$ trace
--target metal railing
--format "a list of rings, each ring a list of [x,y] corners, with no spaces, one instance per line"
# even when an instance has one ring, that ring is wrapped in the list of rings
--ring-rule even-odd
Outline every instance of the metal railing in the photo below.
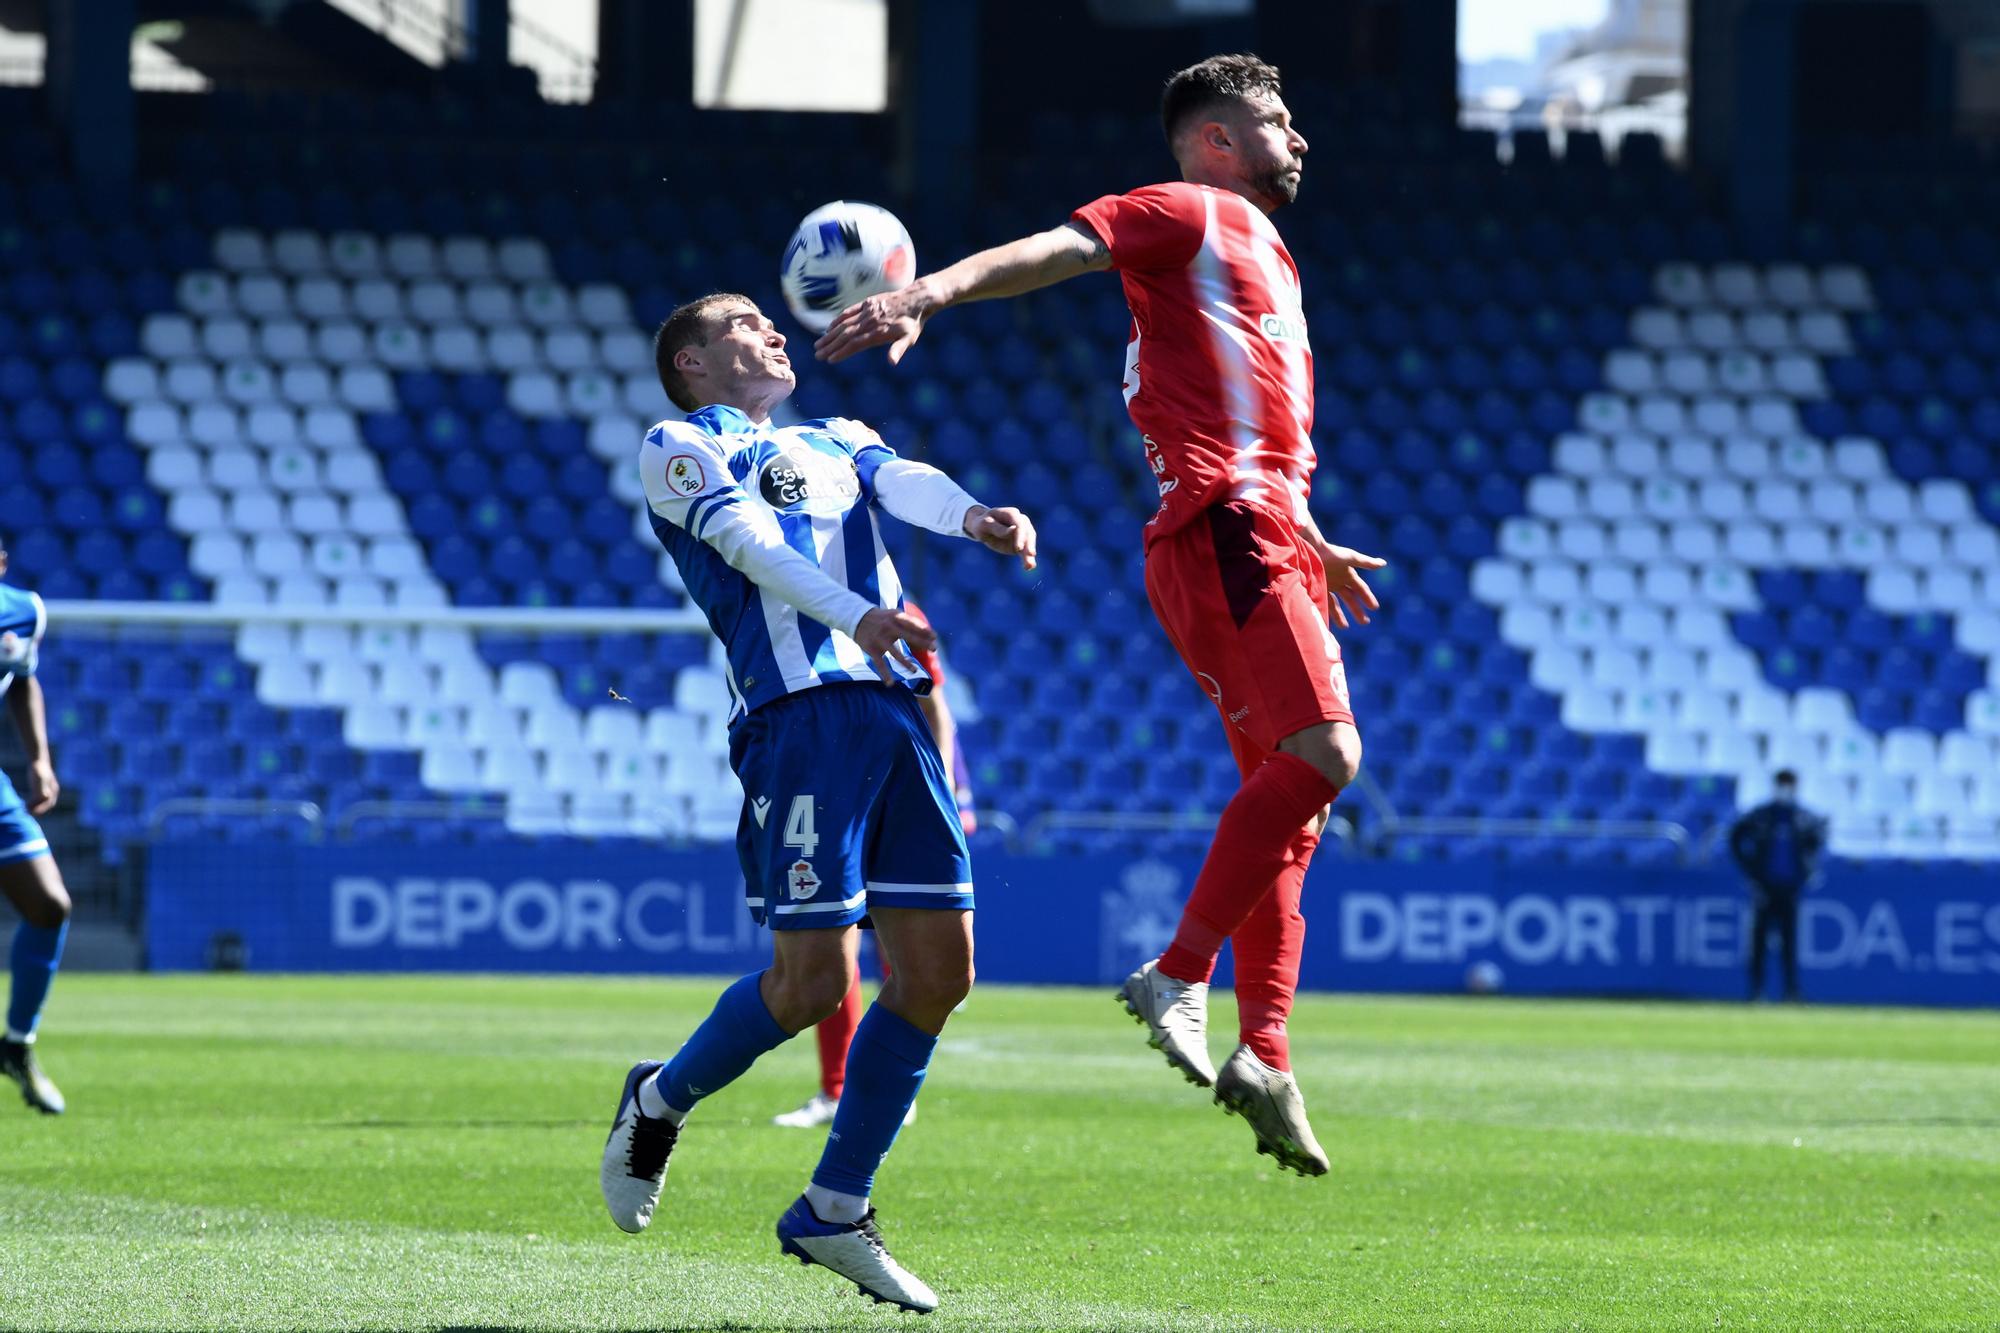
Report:
[[[504,802],[405,801],[356,801],[343,809],[333,827],[334,838],[339,841],[351,841],[359,825],[372,821],[406,820],[443,822],[455,820],[504,820],[508,811]]]
[[[148,809],[147,827],[150,838],[157,840],[165,830],[168,821],[178,816],[259,816],[278,815],[295,817],[307,825],[310,841],[320,841],[324,835],[324,816],[320,806],[314,802],[242,798],[182,797],[159,802]]]
[[[1383,849],[1399,836],[1594,839],[1621,841],[1666,841],[1675,847],[1683,864],[1689,862],[1695,845],[1688,829],[1679,823],[1664,821],[1551,820],[1466,817],[1396,816],[1371,832],[1369,842]]]
[[[397,607],[281,606],[200,602],[147,602],[65,599],[47,603],[50,621],[68,624],[235,627],[247,624],[346,625],[361,627],[441,628],[558,633],[707,633],[707,622],[696,608],[649,610],[495,607]]]
[[[1032,818],[1023,830],[1008,837],[1008,851],[1013,852],[1031,850],[1052,835],[1066,832],[1151,833],[1202,832],[1213,829],[1219,817],[1216,811],[1175,811],[1112,813],[1051,811]],[[1324,836],[1331,837],[1341,845],[1344,854],[1351,853],[1355,845],[1356,830],[1352,822],[1342,815],[1335,815],[1329,821]]]

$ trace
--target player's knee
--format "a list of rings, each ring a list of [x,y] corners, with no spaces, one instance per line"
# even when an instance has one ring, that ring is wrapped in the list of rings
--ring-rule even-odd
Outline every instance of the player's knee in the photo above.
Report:
[[[768,1001],[774,1020],[789,1031],[798,1032],[814,1026],[834,1014],[840,1007],[851,984],[851,974],[845,970],[792,968],[779,973],[775,978]]]
[[[38,928],[49,929],[58,928],[70,919],[72,912],[72,903],[64,885],[58,880],[44,880],[36,885],[36,892],[21,901],[20,912],[23,919]]]
[[[1337,791],[1345,789],[1360,772],[1362,748],[1358,731],[1352,724],[1335,722],[1314,727],[1286,738],[1279,747],[1309,763]]]
[[[967,997],[973,985],[975,972],[970,957],[961,960],[934,959],[895,974],[895,978],[904,982],[903,989],[909,1000],[922,1009],[941,1015],[947,1014]]]

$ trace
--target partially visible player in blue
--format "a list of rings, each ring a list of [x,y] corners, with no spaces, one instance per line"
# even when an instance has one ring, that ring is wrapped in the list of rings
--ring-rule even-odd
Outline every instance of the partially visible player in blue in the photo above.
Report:
[[[603,1196],[617,1226],[636,1233],[650,1223],[681,1125],[700,1100],[736,1080],[760,1056],[835,1012],[855,972],[859,924],[869,921],[892,972],[851,1042],[845,1092],[811,1183],[776,1225],[783,1252],[832,1269],[878,1300],[921,1312],[936,1308],[936,1294],[888,1255],[869,1202],[874,1176],[917,1096],[942,1026],[972,985],[972,882],[952,784],[917,700],[933,683],[910,653],[935,647],[935,632],[902,609],[901,586],[880,534],[877,511],[948,536],[969,538],[1035,566],[1035,529],[1017,509],[986,509],[935,468],[898,457],[869,427],[838,417],[775,428],[769,417],[796,385],[783,337],[747,297],[717,293],[678,308],[656,336],[656,364],[669,399],[689,415],[648,432],[637,459],[654,529],[727,652],[732,700],[730,759],[746,794],[737,840],[751,914],[774,932],[773,966],[735,982],[670,1062],[642,1061],[628,1072],[600,1171]]]
[[[29,1106],[48,1115],[65,1111],[64,1097],[38,1065],[34,1046],[40,1014],[60,960],[70,915],[70,899],[36,816],[54,807],[59,793],[48,744],[43,693],[34,675],[47,613],[38,595],[0,583],[0,692],[28,757],[26,803],[5,774],[0,772],[0,892],[23,916],[11,946],[11,985],[4,1037],[0,1039],[0,1074],[15,1081]],[[7,552],[0,546],[0,581],[7,574]]]

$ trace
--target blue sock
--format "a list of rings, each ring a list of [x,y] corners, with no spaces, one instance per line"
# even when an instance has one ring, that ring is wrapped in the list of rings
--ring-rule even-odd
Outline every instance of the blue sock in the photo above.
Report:
[[[744,1073],[760,1056],[792,1037],[772,1016],[760,995],[761,971],[741,978],[722,993],[710,1015],[702,1022],[657,1077],[657,1090],[668,1105],[681,1111],[691,1110],[700,1098],[718,1091]]]
[[[32,1037],[56,972],[68,929],[68,921],[54,928],[40,927],[24,922],[18,926],[11,948],[11,992],[7,1015],[8,1036],[18,1040]]]
[[[846,1083],[824,1152],[812,1177],[813,1184],[827,1190],[865,1198],[871,1194],[874,1175],[896,1138],[904,1117],[918,1095],[938,1039],[878,1004],[872,1004],[857,1028],[847,1058]]]

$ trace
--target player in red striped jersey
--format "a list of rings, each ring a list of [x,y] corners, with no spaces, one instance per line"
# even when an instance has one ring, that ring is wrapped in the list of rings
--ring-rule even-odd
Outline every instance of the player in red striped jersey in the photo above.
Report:
[[[861,970],[857,960],[851,985],[839,1009],[814,1027],[820,1072],[820,1088],[797,1109],[774,1116],[773,1124],[790,1128],[812,1128],[832,1121],[844,1088],[847,1053],[863,1016]],[[911,644],[912,656],[932,680],[932,691],[917,700],[937,744],[945,771],[951,774],[962,828],[969,838],[977,829],[968,767],[959,743],[958,729],[946,696],[946,677],[941,646],[925,649]],[[931,624],[919,605],[906,595],[902,612],[926,627]],[[915,1120],[914,1104],[904,1115],[904,1126]],[[885,980],[889,969],[885,958],[882,969]]]
[[[1306,1175],[1328,1170],[1291,1072],[1286,1031],[1304,938],[1299,892],[1331,802],[1357,773],[1361,754],[1339,648],[1327,624],[1366,623],[1377,602],[1361,574],[1385,562],[1327,541],[1306,506],[1312,468],[1312,362],[1295,266],[1268,215],[1297,197],[1307,145],[1284,104],[1278,70],[1251,55],[1215,56],[1172,76],[1162,97],[1162,123],[1183,179],[1102,198],[1078,209],[1066,225],[984,251],[843,312],[815,347],[829,361],[884,344],[897,364],[938,310],[967,301],[1017,295],[1091,271],[1117,270],[1133,316],[1123,390],[1160,490],[1160,508],[1146,527],[1146,585],[1161,625],[1223,718],[1244,782],[1227,807],[1170,949],[1129,977],[1119,995],[1173,1065],[1252,1123],[1260,1149]],[[1223,939],[1233,940],[1242,1042],[1218,1074],[1205,1048],[1207,984]]]

